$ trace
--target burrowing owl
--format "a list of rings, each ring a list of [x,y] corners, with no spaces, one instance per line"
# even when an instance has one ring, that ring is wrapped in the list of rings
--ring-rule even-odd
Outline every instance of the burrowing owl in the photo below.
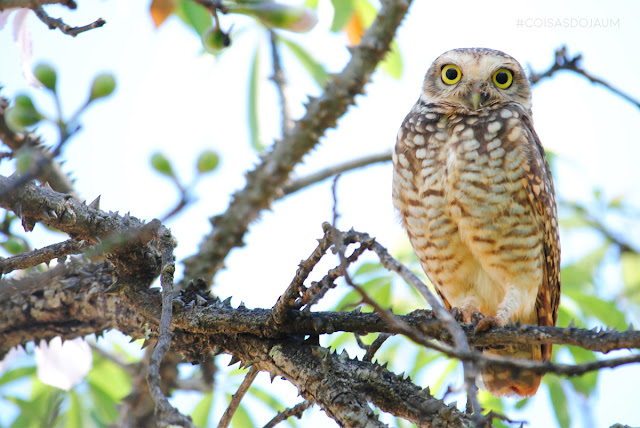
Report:
[[[531,112],[531,92],[526,74],[515,59],[499,51],[480,48],[450,50],[438,57],[427,72],[419,99],[405,119],[399,131],[394,156],[393,200],[423,268],[448,309],[456,308],[466,323],[472,322],[475,310],[486,317],[477,323],[477,331],[519,320],[522,324],[556,325],[560,295],[560,252],[555,195],[550,170],[543,148],[533,127]],[[534,395],[542,377],[527,371],[511,372],[495,366],[482,371],[483,384],[494,395]],[[487,352],[545,361],[551,358],[552,345],[532,346],[525,345]]]

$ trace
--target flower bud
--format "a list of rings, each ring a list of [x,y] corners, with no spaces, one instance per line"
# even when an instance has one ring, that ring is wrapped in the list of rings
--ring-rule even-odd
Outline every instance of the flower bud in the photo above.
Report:
[[[152,167],[158,172],[164,175],[171,177],[175,177],[175,175],[171,164],[168,158],[164,154],[157,152],[152,155],[151,162]]]
[[[101,98],[109,96],[115,89],[116,84],[115,79],[112,74],[108,73],[97,75],[92,84],[90,96],[89,101],[92,101]]]
[[[56,86],[57,78],[55,70],[50,66],[46,64],[40,64],[35,68],[34,73],[35,77],[48,89],[54,92],[56,91]]]
[[[199,156],[197,162],[197,169],[199,173],[207,173],[212,171],[218,167],[219,161],[219,154],[212,150],[204,150]]]

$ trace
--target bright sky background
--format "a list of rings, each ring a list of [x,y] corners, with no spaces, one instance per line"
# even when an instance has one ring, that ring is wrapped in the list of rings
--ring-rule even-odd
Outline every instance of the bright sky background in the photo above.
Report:
[[[221,154],[221,169],[198,184],[199,202],[168,223],[179,242],[178,260],[195,252],[202,235],[211,231],[207,218],[226,209],[230,193],[244,186],[243,172],[255,165],[257,157],[250,147],[246,106],[249,67],[256,41],[265,34],[246,30],[221,57],[201,56],[201,41],[174,16],[156,31],[148,14],[148,2],[113,0],[106,2],[81,2],[74,13],[55,6],[46,9],[53,16],[63,16],[70,25],[82,25],[101,17],[108,21],[104,27],[72,38],[48,29],[32,14],[28,25],[32,31],[34,64],[47,60],[59,70],[58,83],[67,116],[86,98],[92,78],[102,70],[115,73],[119,86],[113,97],[92,107],[83,117],[83,131],[64,149],[65,171],[73,171],[79,193],[89,201],[101,194],[101,207],[147,219],[163,216],[178,196],[167,180],[150,171],[149,155],[158,149],[169,155],[184,181],[190,181],[198,152],[211,147]],[[634,1],[432,2],[415,0],[397,38],[405,62],[403,78],[397,81],[378,72],[335,131],[331,129],[296,172],[302,176],[334,163],[392,148],[398,127],[417,98],[425,71],[438,54],[453,48],[479,46],[506,51],[527,67],[542,71],[552,63],[554,49],[566,43],[571,53],[583,52],[585,69],[640,100],[638,44],[640,37],[640,3]],[[574,74],[564,72],[534,88],[534,121],[542,142],[560,155],[560,173],[556,180],[557,191],[566,199],[591,202],[593,187],[602,188],[608,198],[622,193],[636,208],[640,206],[637,127],[640,111],[628,102]],[[233,295],[235,305],[243,301],[250,307],[270,307],[289,283],[300,260],[309,256],[321,234],[321,222],[331,220],[330,183],[325,183],[278,202],[251,228],[246,247],[233,251],[227,261],[228,269],[218,274],[215,292],[222,297]],[[368,232],[390,249],[400,247],[406,239],[396,220],[391,203],[391,165],[386,164],[346,175],[338,183],[340,226]],[[575,426],[608,426],[615,422],[640,425],[637,399],[628,388],[640,382],[640,367],[604,371],[600,381],[606,393],[593,397],[593,424],[574,418]],[[339,72],[349,58],[343,37],[325,37],[332,16],[328,0],[323,0],[318,27],[308,35],[292,36],[309,47],[331,72]],[[18,48],[12,41],[10,24],[0,34],[0,83],[6,87],[1,94],[10,97],[25,89]],[[270,143],[279,133],[278,104],[271,84],[267,45],[262,41],[262,105],[263,142]],[[306,97],[321,92],[287,51],[283,53],[294,117],[300,117]],[[546,392],[541,392],[522,415],[508,415],[528,419],[531,427],[548,427],[553,420]],[[573,260],[597,244],[595,239],[563,239],[563,260]],[[52,107],[47,96],[29,88],[40,106]],[[222,23],[242,28],[247,21],[228,16]],[[618,229],[640,243],[640,230]],[[57,237],[42,240],[33,235],[33,245],[47,244]],[[304,418],[303,426],[311,426],[312,416]],[[570,26],[557,25],[555,21],[567,19]],[[185,410],[194,405],[183,399]],[[294,392],[287,402],[297,403]],[[323,416],[317,426],[327,426]],[[612,282],[612,294],[620,284]],[[267,376],[258,380],[268,386]]]

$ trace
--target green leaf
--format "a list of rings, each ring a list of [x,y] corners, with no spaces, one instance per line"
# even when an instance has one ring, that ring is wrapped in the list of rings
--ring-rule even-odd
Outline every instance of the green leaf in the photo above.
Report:
[[[154,169],[158,172],[169,177],[175,178],[175,174],[173,170],[172,166],[168,158],[164,154],[157,152],[152,155],[151,160],[151,164]]]
[[[212,26],[212,19],[211,14],[205,7],[190,0],[182,0],[176,8],[175,13],[189,26],[193,28],[198,35],[202,37],[206,30]]]
[[[19,367],[8,371],[3,374],[0,378],[0,386],[17,380],[35,375],[37,370],[36,366],[29,366],[25,367]]]
[[[576,391],[586,396],[590,396],[595,390],[597,386],[598,376],[598,371],[592,371],[580,376],[570,377],[568,379]],[[591,362],[597,360],[595,353],[592,351],[573,346],[567,346],[570,353],[571,353],[576,364],[581,364]]]
[[[201,427],[207,426],[210,413],[212,408],[213,400],[213,392],[208,392],[210,393],[205,394],[195,407],[191,416],[193,420],[194,425]]]
[[[622,272],[622,277],[626,296],[640,296],[640,254],[637,253],[623,252],[620,257]]]
[[[261,401],[266,405],[272,409],[276,411],[280,411],[284,410],[287,406],[275,395],[275,391],[271,392],[254,385],[248,392]]]
[[[544,379],[548,387],[555,415],[559,425],[563,428],[569,428],[571,423],[567,400],[564,391],[563,392],[561,381],[556,376],[548,375]]]
[[[627,329],[626,315],[618,309],[615,302],[602,299],[594,296],[578,293],[571,292],[567,294],[577,303],[584,315],[595,317],[606,326],[617,329],[622,331]]]
[[[234,428],[253,428],[255,425],[244,405],[241,403],[237,409],[231,421],[231,426]],[[231,396],[227,393],[228,403],[231,399]]]
[[[112,395],[113,391],[108,392],[103,389],[99,384],[95,383],[89,382],[89,390],[92,400],[94,416],[100,421],[102,425],[110,425],[114,424],[118,417],[117,405],[119,404],[119,400],[115,400]]]
[[[6,250],[9,254],[14,255],[20,254],[28,249],[25,245],[24,241],[17,238],[11,237],[4,242],[0,243],[0,246]]]
[[[65,428],[83,428],[85,424],[83,412],[83,407],[75,391],[71,390],[69,393],[70,397],[70,405],[68,409],[65,413],[65,420],[66,418]]]
[[[600,266],[610,244],[606,243],[586,255],[578,261],[570,265],[563,267],[561,273],[561,280],[563,288],[563,292],[568,292],[572,290],[583,293],[593,291],[593,278],[597,270]]]
[[[346,24],[349,20],[353,14],[355,9],[355,0],[331,0],[332,5],[334,9],[334,14],[332,22],[330,31],[335,32],[339,32]]]
[[[94,388],[98,391],[107,395],[112,401],[117,402],[129,394],[132,386],[131,376],[121,367],[113,362],[101,357],[94,351],[94,362],[93,367],[87,377],[90,388]]]
[[[212,150],[204,150],[199,156],[197,160],[197,169],[200,174],[211,172],[216,169],[219,163],[219,157],[218,153]]]
[[[298,44],[292,41],[282,37],[278,38],[283,41],[288,48],[296,57],[320,87],[323,87],[328,78],[328,74],[322,65],[304,48]]]
[[[443,369],[439,378],[434,382],[432,382],[432,386],[431,390],[434,395],[441,392],[443,386],[445,382],[448,378],[450,374],[457,370],[459,365],[459,360],[450,360],[446,366],[444,370]]]
[[[259,122],[258,105],[260,81],[259,63],[260,55],[260,47],[258,46],[255,52],[250,68],[249,97],[249,128],[252,147],[259,152],[263,151],[264,147],[260,140],[259,131]]]
[[[384,59],[380,65],[382,70],[393,78],[400,79],[402,75],[403,69],[403,62],[401,54],[397,45],[394,40],[391,44],[391,48]]]
[[[360,264],[353,275],[354,279],[362,275],[374,272],[378,272],[381,271],[386,272],[386,270],[380,263],[370,262],[366,262]]]
[[[560,219],[559,223],[561,227],[568,230],[570,229],[590,227],[593,225],[580,213],[575,213],[574,215]]]

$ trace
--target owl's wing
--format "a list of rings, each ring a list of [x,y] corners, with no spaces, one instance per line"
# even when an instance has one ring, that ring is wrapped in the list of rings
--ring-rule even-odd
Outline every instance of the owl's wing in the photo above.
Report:
[[[393,180],[393,198],[396,209],[401,213],[409,206],[424,206],[424,196],[421,192],[423,178],[419,172],[422,168],[421,162],[416,156],[416,150],[421,149],[425,150],[428,142],[440,118],[439,114],[429,114],[429,105],[422,104],[419,100],[406,117],[398,133],[393,158],[394,167]],[[440,289],[437,283],[432,281],[435,289],[447,310],[451,310],[452,306]],[[415,241],[410,228],[407,223],[407,215],[402,215],[401,220],[413,246]],[[423,265],[424,270],[429,277],[428,269]],[[420,252],[414,247],[416,254]]]
[[[538,293],[536,301],[536,308],[538,316],[538,324],[542,326],[555,326],[557,320],[561,289],[560,278],[560,246],[555,195],[551,171],[545,152],[535,131],[530,117],[526,114],[523,119],[525,131],[521,137],[530,150],[529,164],[525,166],[526,177],[523,183],[528,193],[529,199],[544,231],[543,254],[543,281]],[[543,360],[548,361],[551,357],[552,345],[542,345]]]

